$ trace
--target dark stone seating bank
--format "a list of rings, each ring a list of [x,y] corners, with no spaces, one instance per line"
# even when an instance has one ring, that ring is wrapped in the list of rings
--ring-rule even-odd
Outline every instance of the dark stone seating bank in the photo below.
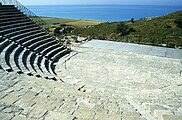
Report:
[[[54,68],[55,68],[54,63],[58,61],[60,58],[69,53],[70,50],[65,47],[65,46],[54,37],[52,36],[44,29],[38,24],[31,19],[25,14],[19,10],[13,5],[2,5],[0,2],[0,69],[4,70],[4,72],[16,72],[20,74],[34,75],[38,77],[43,77],[47,79],[59,80],[56,75]]]

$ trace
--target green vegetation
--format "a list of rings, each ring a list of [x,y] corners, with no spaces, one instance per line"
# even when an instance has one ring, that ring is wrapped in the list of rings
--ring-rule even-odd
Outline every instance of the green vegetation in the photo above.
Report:
[[[98,39],[109,40],[121,42],[127,42],[132,43],[145,44],[159,46],[172,47],[176,47],[181,48],[182,46],[182,11],[178,11],[164,16],[159,17],[147,18],[143,18],[139,20],[135,20],[132,17],[130,21],[120,22],[104,22],[90,21],[74,20],[68,19],[68,21],[60,20],[60,22],[53,19],[53,21],[49,19],[48,18],[49,23],[55,23],[71,25],[73,28],[72,32],[68,34],[72,34],[89,38],[94,39],[92,38]]]
[[[75,30],[78,35],[85,36],[90,36],[93,38],[103,39],[115,41],[129,42],[133,43],[146,44],[159,46],[174,47],[181,47],[182,45],[182,11],[178,11],[164,16],[151,18],[145,18],[138,20],[134,21],[134,17],[129,21],[124,22],[120,22],[102,23],[98,25],[90,27],[91,28],[79,28]]]
[[[65,18],[59,18],[45,17],[41,17],[41,19],[43,19],[49,26],[53,27],[57,27],[61,25],[62,24],[71,25],[77,27],[83,27],[91,25],[97,25],[103,22],[98,21],[90,20],[73,19]]]

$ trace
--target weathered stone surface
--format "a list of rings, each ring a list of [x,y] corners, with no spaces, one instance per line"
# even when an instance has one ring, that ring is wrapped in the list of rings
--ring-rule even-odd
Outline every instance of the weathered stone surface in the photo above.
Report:
[[[4,113],[9,113],[13,112],[12,108],[8,107],[4,109],[3,110]]]
[[[26,118],[26,117],[21,115],[17,115],[11,120],[36,120],[31,118]]]
[[[94,119],[95,115],[95,113],[92,105],[90,104],[89,104],[82,103],[78,105],[78,110],[77,108],[74,112],[74,114],[78,119],[82,120],[81,119],[89,120],[90,118],[91,120]],[[84,117],[83,115],[84,112]]]
[[[122,116],[130,116],[138,118],[141,116],[140,113],[136,112],[126,112],[128,111],[124,112],[123,111]]]
[[[147,119],[140,117],[127,116],[125,116],[121,118],[123,119],[121,120],[147,120]]]
[[[162,115],[162,116],[161,120],[182,120],[182,115],[175,115],[177,116],[173,115]]]
[[[72,120],[76,117],[72,115],[71,114],[59,112],[49,111],[45,118],[45,120]]]
[[[0,112],[0,120],[11,120],[14,116],[14,114],[12,113],[4,113]]]
[[[2,80],[0,80],[0,118],[6,118],[14,120],[45,120],[122,120],[145,120],[150,118],[145,115],[151,113],[153,118],[167,120],[180,119],[182,102],[181,93],[182,88],[181,83],[182,83],[181,76],[179,76],[181,68],[181,62],[177,59],[171,59],[163,57],[159,57],[120,51],[107,49],[101,49],[85,48],[73,47],[72,49],[79,52],[76,56],[70,58],[66,63],[62,63],[62,58],[57,64],[55,69],[58,76],[65,82],[47,80],[43,78],[38,78],[34,76],[28,76],[24,74],[20,75],[16,74],[15,72],[5,73],[0,69],[0,76]],[[175,114],[173,115],[167,111],[171,111]],[[131,101],[127,99],[131,97]]]
[[[36,108],[35,108],[31,110],[28,116],[29,117],[35,119],[40,119],[44,117],[45,117],[48,112],[47,110]]]
[[[0,99],[1,99],[7,95],[8,94],[4,92],[0,92]]]
[[[173,115],[172,111],[168,110],[154,110],[154,118],[156,119],[160,119],[158,120],[162,119],[162,115]]]
[[[17,96],[12,94],[8,94],[8,95],[1,99],[0,98],[0,102],[4,102],[8,104],[12,104],[19,100],[20,98]]]

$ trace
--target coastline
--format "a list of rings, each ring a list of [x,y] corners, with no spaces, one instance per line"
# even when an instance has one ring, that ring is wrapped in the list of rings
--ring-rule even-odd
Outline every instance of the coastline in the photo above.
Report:
[[[42,16],[38,16],[43,20],[50,26],[56,26],[61,24],[65,24],[74,26],[79,27],[83,27],[93,25],[97,25],[101,23],[105,23],[106,21],[91,20],[80,19],[74,18],[60,18],[54,17]]]
[[[164,15],[168,13],[174,12],[182,9],[178,6],[159,6],[153,5],[155,6],[150,5],[150,6],[145,5],[141,6],[135,5],[136,6],[130,5],[91,5],[93,6],[87,5],[50,5],[45,6],[43,5],[41,6],[27,6],[27,8],[28,8],[37,15],[40,16],[48,16],[56,18],[70,18],[86,20],[103,21],[117,22],[122,21],[127,21],[133,18],[136,20],[142,18],[150,17],[155,16],[160,16]]]

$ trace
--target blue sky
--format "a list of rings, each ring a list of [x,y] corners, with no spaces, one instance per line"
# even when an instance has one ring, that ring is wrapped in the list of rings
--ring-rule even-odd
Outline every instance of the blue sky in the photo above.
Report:
[[[181,5],[182,7],[182,0],[17,0],[20,2],[24,5],[55,5],[72,4],[119,4],[136,5]]]

